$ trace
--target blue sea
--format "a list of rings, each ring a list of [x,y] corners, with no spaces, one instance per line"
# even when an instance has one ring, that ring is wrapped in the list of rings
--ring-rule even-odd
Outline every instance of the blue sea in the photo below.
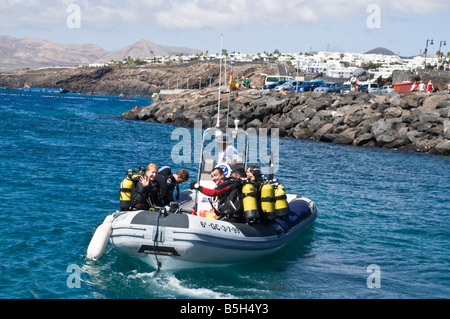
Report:
[[[170,154],[177,141],[170,139],[175,126],[123,120],[120,115],[136,106],[150,105],[149,99],[72,94],[56,95],[1,89],[0,94],[0,299],[332,299],[437,299],[450,297],[450,158],[446,157],[373,148],[361,148],[285,138],[280,139],[279,147],[281,162],[277,176],[288,192],[308,197],[316,203],[319,213],[317,221],[293,242],[275,254],[252,262],[223,268],[201,268],[172,272],[156,270],[117,251],[109,244],[103,257],[97,262],[86,261],[86,250],[98,225],[119,207],[119,186],[125,170],[154,162],[161,166],[168,165],[174,170],[186,167],[194,177],[197,172],[197,163],[173,164]]]

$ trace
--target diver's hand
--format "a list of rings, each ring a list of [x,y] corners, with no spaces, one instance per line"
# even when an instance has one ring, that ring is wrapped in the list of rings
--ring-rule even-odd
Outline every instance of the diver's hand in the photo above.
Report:
[[[149,181],[150,181],[148,177],[144,175],[145,176],[141,176],[140,179],[141,184],[145,187],[147,187],[149,185]]]
[[[195,189],[196,190],[200,189],[199,188],[199,184],[194,182],[193,180],[190,184],[190,189],[193,190]]]

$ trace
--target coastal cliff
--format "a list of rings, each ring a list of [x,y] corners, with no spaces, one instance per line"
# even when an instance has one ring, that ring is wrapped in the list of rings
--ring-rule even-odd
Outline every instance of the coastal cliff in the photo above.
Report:
[[[0,72],[0,87],[11,89],[22,89],[26,83],[32,87],[61,88],[68,90],[73,93],[86,93],[110,95],[117,95],[124,94],[134,96],[152,97],[153,93],[157,93],[164,89],[187,89],[192,89],[219,86],[219,67],[217,62],[198,62],[186,64],[165,66],[161,65],[152,65],[144,67],[130,67],[122,66],[94,68],[53,68],[34,70],[25,70]],[[264,82],[263,73],[274,74],[279,70],[273,70],[268,65],[253,63],[236,63],[233,72],[234,78],[238,79],[242,76],[249,77],[253,86],[262,87]],[[222,83],[229,75],[222,74]]]
[[[255,89],[232,92],[230,102],[230,120],[239,119],[244,127],[265,128],[279,128],[279,136],[358,146],[368,146],[429,153],[439,155],[450,155],[450,94],[436,93],[429,95],[424,93],[385,95],[351,92],[345,95],[314,92],[298,93],[281,93]],[[145,107],[137,107],[121,115],[127,119],[163,123],[168,123],[185,126],[193,126],[195,120],[201,120],[204,127],[212,126],[216,120],[218,97],[217,89],[205,89],[203,90],[187,90],[177,95],[166,96]],[[224,90],[221,96],[221,109],[226,110],[228,106],[228,93]]]

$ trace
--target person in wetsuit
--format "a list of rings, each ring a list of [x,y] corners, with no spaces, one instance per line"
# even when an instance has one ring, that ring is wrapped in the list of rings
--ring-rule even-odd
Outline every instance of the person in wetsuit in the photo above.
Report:
[[[165,205],[170,205],[170,202],[174,201],[174,197],[173,195],[175,188],[177,191],[176,195],[178,201],[180,192],[179,189],[179,185],[189,180],[189,174],[187,170],[183,169],[178,171],[174,175],[169,167],[164,167],[159,172],[156,180],[159,185],[162,199]]]
[[[190,183],[190,188],[198,190],[202,193],[210,197],[218,197],[218,210],[219,216],[225,216],[230,215],[234,212],[227,201],[230,197],[231,194],[235,193],[238,187],[237,179],[233,178],[225,178],[225,175],[223,171],[220,167],[215,167],[211,172],[211,176],[216,185],[216,188],[212,189],[200,186],[194,182]]]
[[[136,184],[136,187],[133,195],[132,196],[132,202],[134,207],[139,210],[147,210],[151,207],[160,207],[164,205],[161,194],[160,189],[159,183],[157,182],[158,170],[158,166],[152,163],[147,166],[145,173]]]

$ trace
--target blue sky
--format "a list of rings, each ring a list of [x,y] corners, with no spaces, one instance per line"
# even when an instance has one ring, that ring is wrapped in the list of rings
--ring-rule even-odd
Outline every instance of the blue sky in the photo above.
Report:
[[[450,52],[450,18],[450,1],[446,0],[390,0],[332,0],[152,0],[95,0],[0,0],[0,34],[21,38],[39,38],[66,44],[78,44],[93,43],[107,50],[116,50],[143,39],[162,45],[190,47],[215,53],[220,51],[220,35],[224,34],[223,47],[230,52],[234,51],[246,53],[271,52],[277,49],[283,52],[297,52],[318,51],[365,52],[377,47],[385,47],[403,56],[417,55],[424,50],[427,39],[434,39],[434,45],[429,47],[429,53],[435,53],[439,48],[439,42],[445,40],[449,43],[441,48],[444,53]],[[73,11],[73,4],[80,11]],[[69,23],[78,21],[80,26]]]

